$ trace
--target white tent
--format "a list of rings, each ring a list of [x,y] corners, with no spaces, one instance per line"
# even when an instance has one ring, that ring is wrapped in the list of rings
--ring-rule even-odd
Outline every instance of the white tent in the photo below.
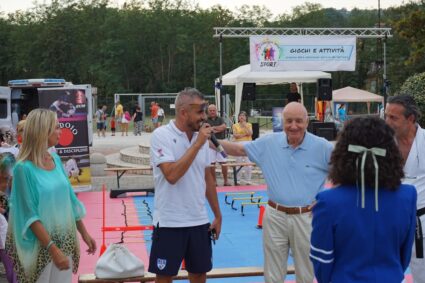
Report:
[[[345,102],[378,102],[383,103],[384,99],[384,97],[367,91],[351,87],[347,87],[336,90],[333,91],[333,101],[334,103]]]
[[[368,114],[370,114],[370,102],[384,103],[384,97],[367,91],[347,86],[349,87],[338,89],[333,91],[332,112],[336,112],[335,108],[335,104],[346,103],[353,103],[351,102],[360,103],[358,102],[368,103],[367,110]]]
[[[248,64],[239,67],[222,76],[222,85],[235,85],[235,117],[240,112],[240,108],[242,96],[243,83],[255,83],[258,85],[267,85],[282,84],[294,82],[299,85],[302,83],[314,83],[321,78],[331,78],[331,74],[319,71],[297,71],[289,72],[291,71],[268,72],[259,72],[251,71],[250,65]],[[216,91],[216,101],[219,106],[220,104],[220,97]],[[300,93],[302,97],[302,87]]]

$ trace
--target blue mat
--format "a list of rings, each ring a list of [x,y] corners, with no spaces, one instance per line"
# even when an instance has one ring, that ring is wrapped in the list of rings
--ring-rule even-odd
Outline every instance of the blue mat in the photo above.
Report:
[[[240,209],[240,201],[235,202],[235,206],[238,210],[234,210],[224,202],[225,193],[219,193],[218,196],[223,217],[222,230],[220,238],[213,247],[213,265],[215,268],[236,267],[263,266],[264,260],[262,246],[262,230],[256,228],[259,212],[259,208],[255,205],[246,206],[244,209],[245,216],[242,216]],[[245,278],[209,279],[208,282],[236,283],[259,282],[264,282],[264,277],[247,277]],[[146,202],[153,213],[153,196],[146,197],[134,197],[136,207],[145,207]],[[139,213],[139,219],[141,224],[151,224],[145,213]],[[263,201],[267,200],[266,191],[258,191],[255,196],[263,196]],[[291,281],[296,278],[292,275],[288,275],[286,279]],[[288,265],[294,265],[291,256],[288,260]],[[147,240],[150,236],[150,232],[144,232]],[[213,214],[209,209],[210,219],[213,219]],[[150,242],[147,243],[148,252],[150,252]]]

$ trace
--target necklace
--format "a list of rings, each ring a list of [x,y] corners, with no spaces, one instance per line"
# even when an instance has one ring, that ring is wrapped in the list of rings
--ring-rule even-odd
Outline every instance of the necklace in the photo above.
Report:
[[[49,161],[53,160],[52,159],[51,155],[47,153],[47,154],[43,156],[43,160],[48,162]]]

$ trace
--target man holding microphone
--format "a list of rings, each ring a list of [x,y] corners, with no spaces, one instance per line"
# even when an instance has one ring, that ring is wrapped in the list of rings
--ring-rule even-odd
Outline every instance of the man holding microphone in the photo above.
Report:
[[[218,239],[221,229],[222,217],[218,202],[214,179],[209,168],[211,164],[208,139],[212,132],[212,127],[205,122],[207,105],[202,94],[194,88],[186,88],[178,94],[175,102],[176,114],[176,119],[168,124],[155,130],[152,136],[150,153],[155,186],[155,203],[153,219],[154,231],[150,257],[149,272],[156,273],[156,283],[172,282],[172,277],[177,274],[181,263],[184,258],[191,282],[206,282],[206,273],[212,269],[212,253],[211,240]],[[207,200],[215,217],[210,225],[205,200]]]

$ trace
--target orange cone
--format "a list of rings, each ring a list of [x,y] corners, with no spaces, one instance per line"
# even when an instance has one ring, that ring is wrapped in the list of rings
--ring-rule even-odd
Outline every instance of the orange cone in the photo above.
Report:
[[[263,217],[265,212],[265,208],[262,204],[262,206],[260,206],[259,216],[258,219],[258,223],[256,227],[259,229],[262,229]]]
[[[181,270],[186,270],[185,264],[185,260],[183,258],[181,266]]]

